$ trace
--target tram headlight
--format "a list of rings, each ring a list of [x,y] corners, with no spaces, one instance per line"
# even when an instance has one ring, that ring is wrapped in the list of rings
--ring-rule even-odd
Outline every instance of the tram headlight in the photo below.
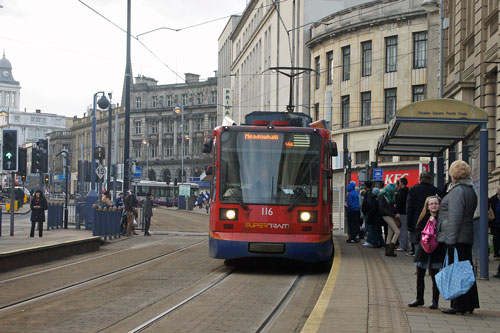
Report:
[[[238,210],[236,209],[220,209],[220,211],[219,218],[222,220],[238,220]]]
[[[317,222],[317,212],[315,211],[299,211],[298,214],[298,222],[308,223],[312,223]]]

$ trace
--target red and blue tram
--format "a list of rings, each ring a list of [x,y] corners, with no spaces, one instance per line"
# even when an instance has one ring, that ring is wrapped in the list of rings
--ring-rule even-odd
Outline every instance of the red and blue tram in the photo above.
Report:
[[[332,230],[332,180],[331,157],[337,155],[336,145],[330,138],[330,132],[325,128],[324,121],[312,123],[310,117],[301,113],[267,112],[254,112],[246,116],[246,125],[220,126],[214,130],[214,137],[206,144],[205,152],[213,151],[214,165],[207,168],[207,174],[213,174],[209,238],[209,253],[212,258],[231,259],[249,257],[274,257],[294,259],[310,262],[317,262],[329,260],[333,254]]]

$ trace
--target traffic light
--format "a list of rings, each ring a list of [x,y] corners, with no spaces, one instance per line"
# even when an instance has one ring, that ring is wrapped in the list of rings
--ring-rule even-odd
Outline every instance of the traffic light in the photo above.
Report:
[[[5,171],[17,171],[18,159],[17,133],[17,130],[9,129],[2,129],[2,169]]]
[[[41,152],[38,148],[34,147],[32,147],[32,156],[31,169],[31,173],[33,173],[34,174],[39,172],[41,160]]]
[[[27,173],[27,165],[26,167],[27,161],[27,148],[18,148],[18,175],[26,175]]]
[[[174,178],[174,186],[176,187],[178,184],[178,179],[176,178]]]
[[[49,176],[47,175],[44,176],[45,184],[45,185],[49,185]]]
[[[39,168],[39,172],[43,173],[47,173],[48,171],[48,140],[44,139],[39,139],[38,142],[38,148],[40,151]]]
[[[94,152],[95,158],[101,161],[105,158],[105,151],[104,147],[100,146],[96,146],[98,147],[95,147],[95,151]]]

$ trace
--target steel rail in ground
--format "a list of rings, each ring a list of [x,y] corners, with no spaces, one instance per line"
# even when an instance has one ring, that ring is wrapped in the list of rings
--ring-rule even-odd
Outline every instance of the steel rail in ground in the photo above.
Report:
[[[194,294],[161,313],[137,327],[128,332],[131,333],[139,332],[147,328],[161,319],[170,313],[181,307],[185,304],[189,302],[215,286],[232,274],[234,271],[234,269],[225,273],[220,277],[216,280]]]
[[[292,298],[295,291],[298,285],[303,276],[302,274],[297,275],[297,276],[288,290],[277,305],[270,314],[259,327],[255,332],[267,332],[275,321],[286,307]]]
[[[105,278],[130,270],[134,269],[158,260],[168,256],[170,256],[183,251],[190,248],[200,245],[200,244],[208,241],[206,239],[179,248],[157,256],[142,261],[137,263],[126,266],[116,270],[93,277],[88,279],[65,286],[51,291],[46,292],[36,296],[31,297],[0,307],[0,313],[9,310],[13,308],[31,303],[38,300],[57,295],[82,286],[99,280]]]

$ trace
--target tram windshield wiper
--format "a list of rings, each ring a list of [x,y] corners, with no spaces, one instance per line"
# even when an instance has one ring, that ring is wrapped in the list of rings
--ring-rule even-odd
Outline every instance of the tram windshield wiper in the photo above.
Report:
[[[238,201],[238,204],[245,210],[249,210],[248,206],[244,203],[242,198],[241,197]]]
[[[305,194],[305,193],[303,189],[299,187],[298,186],[294,192],[295,194],[293,199],[292,197],[292,201],[287,210],[289,212],[296,206],[300,198],[301,199]]]

